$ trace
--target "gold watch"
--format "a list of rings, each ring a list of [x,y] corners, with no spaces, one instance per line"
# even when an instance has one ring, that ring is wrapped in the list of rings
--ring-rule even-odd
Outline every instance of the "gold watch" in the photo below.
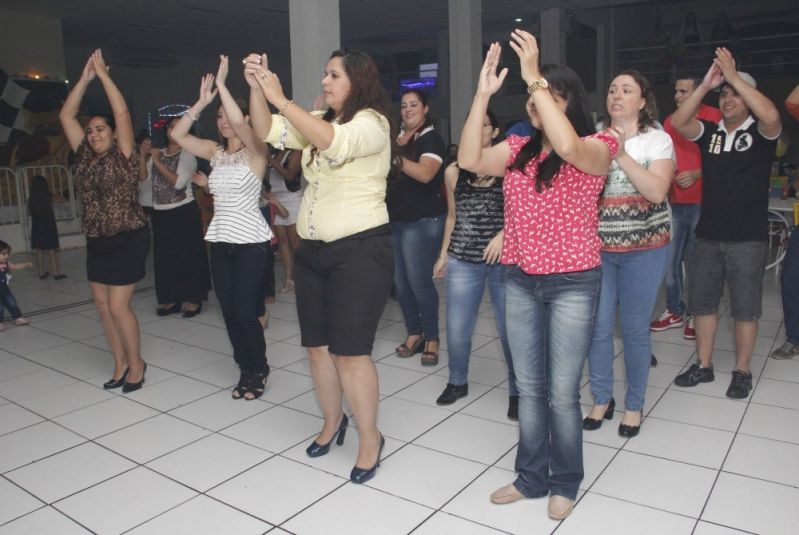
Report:
[[[527,92],[531,97],[535,91],[539,89],[549,89],[549,83],[545,78],[541,77],[541,78],[536,79],[531,83],[527,86]]]

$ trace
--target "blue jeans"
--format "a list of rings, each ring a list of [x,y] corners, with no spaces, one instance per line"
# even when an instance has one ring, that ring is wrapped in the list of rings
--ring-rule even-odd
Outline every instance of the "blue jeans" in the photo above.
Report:
[[[528,498],[544,496],[548,493],[574,499],[584,475],[582,449],[582,416],[579,401],[580,380],[592,333],[600,288],[601,268],[580,272],[544,275],[528,275],[517,268],[510,268],[506,293],[507,331],[519,393],[519,422],[520,436],[515,466],[518,476],[513,485]]]
[[[613,338],[617,304],[623,341],[627,386],[625,401],[625,411],[642,411],[651,359],[650,319],[657,299],[664,271],[668,248],[664,246],[656,249],[618,253],[602,252],[602,285],[597,316],[589,354],[590,382],[594,405],[608,404],[613,394],[613,361],[614,357]]]
[[[4,318],[4,310],[7,309],[10,313],[12,318],[16,319],[22,316],[22,313],[13,294],[7,285],[0,286],[0,322],[2,322]]]
[[[786,336],[788,342],[799,345],[799,231],[794,229],[789,240],[782,268],[781,279],[781,294],[783,307]]]
[[[471,339],[474,331],[485,284],[487,281],[495,319],[496,326],[508,369],[509,395],[518,395],[506,330],[505,305],[507,267],[500,264],[475,263],[459,260],[450,256],[447,263],[446,273],[447,289],[447,339],[449,359],[449,383],[456,385],[465,385],[468,379],[469,357],[472,349]]]
[[[258,311],[263,309],[263,274],[267,243],[234,244],[213,241],[210,245],[210,262],[214,287],[234,353],[234,359],[242,372],[269,373],[266,356],[266,345],[262,326],[258,320]]]
[[[686,307],[683,297],[684,286],[682,265],[694,242],[694,232],[700,216],[700,204],[671,204],[672,220],[671,225],[672,237],[669,249],[665,281],[667,300],[667,307],[670,312],[681,316],[686,313]]]
[[[403,313],[406,328],[409,335],[421,335],[427,340],[438,341],[439,296],[433,282],[433,267],[439,255],[443,235],[445,215],[433,218],[426,218],[410,222],[397,221],[391,223],[393,245],[395,261],[394,281],[397,299]]]

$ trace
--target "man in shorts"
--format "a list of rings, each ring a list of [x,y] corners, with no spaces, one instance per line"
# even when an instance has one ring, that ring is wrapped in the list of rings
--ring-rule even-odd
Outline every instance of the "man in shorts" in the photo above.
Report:
[[[718,324],[718,309],[725,281],[729,290],[735,337],[736,364],[726,396],[737,399],[747,398],[752,388],[752,376],[749,366],[757,335],[758,323],[762,310],[762,283],[767,245],[768,229],[767,218],[770,170],[781,129],[780,115],[774,104],[756,89],[756,82],[750,75],[737,71],[732,55],[726,48],[718,48],[712,65],[700,85],[672,116],[672,124],[681,135],[697,143],[702,154],[703,202],[694,245],[688,259],[689,282],[689,308],[695,316],[698,362],[673,380],[677,386],[690,387],[715,380],[712,363],[713,347]],[[719,107],[723,118],[718,124],[693,118],[705,94],[720,86]]]

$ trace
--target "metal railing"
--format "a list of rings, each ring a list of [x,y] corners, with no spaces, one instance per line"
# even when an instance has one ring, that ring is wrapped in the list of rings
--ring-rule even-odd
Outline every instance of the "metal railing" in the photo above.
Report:
[[[19,201],[23,196],[20,190],[20,183],[15,170],[10,168],[0,167],[0,225],[20,224],[26,213],[22,209]]]

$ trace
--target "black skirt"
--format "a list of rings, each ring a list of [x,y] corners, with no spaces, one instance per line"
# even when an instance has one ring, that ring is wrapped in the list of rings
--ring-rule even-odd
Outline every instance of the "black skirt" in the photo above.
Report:
[[[89,281],[104,284],[122,286],[132,284],[145,277],[145,265],[150,246],[150,235],[149,226],[145,225],[139,229],[123,232],[107,237],[87,237],[87,277]]]
[[[32,217],[31,238],[31,248],[39,250],[56,250],[60,248],[57,226],[54,218],[50,217],[46,218],[35,217]]]

